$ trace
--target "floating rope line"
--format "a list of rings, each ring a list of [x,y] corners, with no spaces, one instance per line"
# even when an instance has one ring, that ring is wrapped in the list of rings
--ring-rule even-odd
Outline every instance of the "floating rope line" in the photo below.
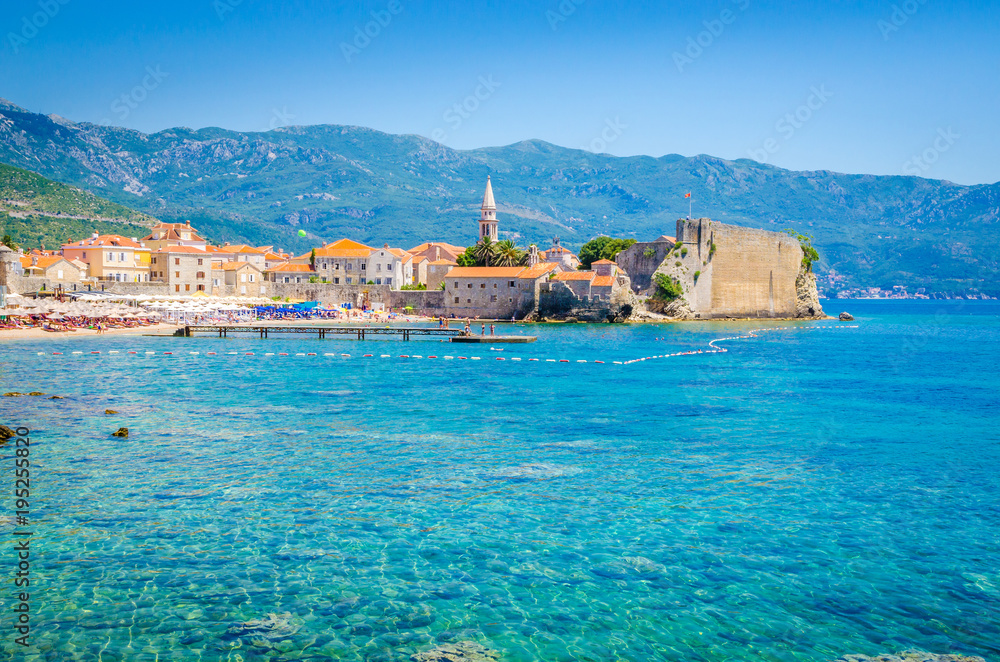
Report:
[[[762,334],[780,331],[803,331],[857,329],[860,325],[823,325],[816,326],[760,328],[749,331],[742,335],[717,338],[709,341],[707,345],[710,349],[701,349],[648,356],[622,361],[614,361],[556,358],[526,358],[527,362],[592,364],[625,366],[648,361],[698,355],[726,353],[730,350],[718,344],[733,341],[756,339]],[[274,352],[262,353],[229,351],[220,356],[269,357],[319,357],[319,353],[313,352],[304,353]],[[426,356],[401,354],[395,358],[409,360],[465,360],[480,361],[483,357],[473,356],[432,355]],[[103,353],[97,350],[87,351],[71,351],[70,356],[120,356],[122,351],[114,350]],[[181,356],[185,353],[169,351],[159,352],[148,350],[141,353],[148,357],[157,355],[166,356]],[[327,352],[322,357],[348,359],[352,358],[352,354]],[[360,358],[371,359],[377,358],[386,359],[394,358],[391,354],[377,355],[364,353]],[[520,357],[494,357],[495,361],[512,362],[521,362],[525,360]],[[37,352],[37,356],[65,356],[65,352]],[[140,356],[139,350],[126,350],[126,356]],[[212,351],[204,353],[204,357],[218,357],[219,353]],[[200,352],[190,351],[186,353],[189,357],[202,356]],[[654,338],[658,341],[665,341],[669,338]]]

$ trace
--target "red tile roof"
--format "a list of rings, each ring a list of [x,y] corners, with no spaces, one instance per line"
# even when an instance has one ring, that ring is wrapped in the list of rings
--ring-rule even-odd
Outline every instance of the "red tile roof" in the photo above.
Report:
[[[612,287],[614,282],[614,277],[610,276],[598,276],[593,279],[592,284],[591,282],[592,287]]]
[[[555,275],[553,280],[558,281],[591,281],[595,278],[596,273],[592,271],[570,271],[568,272],[562,272]]]
[[[612,261],[604,259],[603,259],[592,262],[592,264],[607,264],[616,265],[616,263]]]
[[[532,267],[526,268],[519,276],[518,278],[534,280],[559,269],[561,265],[557,263],[541,262]]]

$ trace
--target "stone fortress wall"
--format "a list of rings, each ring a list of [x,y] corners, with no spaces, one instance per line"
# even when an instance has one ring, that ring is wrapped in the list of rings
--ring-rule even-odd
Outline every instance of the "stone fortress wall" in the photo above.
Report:
[[[703,319],[733,317],[791,317],[802,316],[799,304],[803,253],[798,241],[787,234],[724,224],[706,218],[677,220],[676,235],[679,246],[671,246],[652,274],[646,275],[649,270],[642,253],[650,248],[661,249],[664,242],[637,244],[625,251],[618,261],[620,265],[624,262],[640,269],[639,279],[633,278],[633,287],[639,294],[651,294],[655,289],[655,273],[662,273],[680,281],[691,316]]]

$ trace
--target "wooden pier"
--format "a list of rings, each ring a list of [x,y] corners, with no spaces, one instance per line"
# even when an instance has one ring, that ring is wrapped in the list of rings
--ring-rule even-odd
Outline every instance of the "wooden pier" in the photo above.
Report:
[[[536,336],[482,336],[478,335],[464,336],[462,330],[453,328],[385,326],[386,327],[360,326],[286,325],[235,324],[231,325],[187,325],[175,331],[173,335],[179,337],[192,337],[196,334],[213,334],[223,339],[230,334],[245,334],[256,335],[263,340],[273,334],[298,334],[315,335],[320,339],[335,336],[347,336],[362,340],[377,336],[398,337],[405,341],[415,337],[426,337],[449,338],[451,342],[472,343],[530,343],[536,340]]]
[[[458,329],[426,327],[407,327],[391,326],[387,327],[300,325],[266,325],[249,324],[245,325],[188,325],[176,331],[174,336],[189,337],[203,333],[211,333],[224,338],[231,334],[249,334],[258,335],[262,340],[273,334],[298,334],[315,335],[321,339],[331,336],[353,336],[360,340],[364,340],[370,336],[389,336],[400,337],[404,340],[410,340],[412,336],[439,337],[454,337],[462,335],[462,331]]]

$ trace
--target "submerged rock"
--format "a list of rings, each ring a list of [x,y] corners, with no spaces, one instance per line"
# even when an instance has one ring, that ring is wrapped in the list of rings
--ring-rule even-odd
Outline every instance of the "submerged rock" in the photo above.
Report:
[[[275,641],[292,636],[300,629],[301,624],[297,622],[289,611],[281,614],[271,613],[260,619],[256,619],[233,625],[227,629],[227,636],[238,637],[249,635],[253,640],[262,639],[270,641]]]
[[[24,395],[23,393],[17,392],[6,392],[8,393],[4,393],[4,397],[20,397]]]
[[[119,412],[115,410],[110,409],[106,409],[104,413],[107,415],[109,415],[118,414]]]
[[[984,658],[977,656],[969,656],[946,654],[937,654],[914,650],[908,650],[895,654],[883,654],[873,657],[857,654],[844,655],[834,662],[985,662]]]
[[[844,321],[852,321],[855,319],[852,315],[847,312],[841,312],[839,316],[839,320]]]
[[[53,395],[48,398],[48,399],[52,400],[63,399],[65,398],[63,396]]]
[[[36,392],[30,392],[26,395],[33,396],[43,396],[46,394],[42,392],[34,391]]]
[[[452,644],[444,644],[429,650],[414,654],[410,658],[412,662],[497,662],[500,658],[499,652],[487,648],[475,642],[459,642]]]
[[[119,431],[113,432],[111,436],[117,437],[128,438],[129,434],[129,429],[126,427],[122,427],[117,430]]]
[[[16,436],[16,432],[12,429],[4,425],[0,425],[0,439],[5,441]]]

